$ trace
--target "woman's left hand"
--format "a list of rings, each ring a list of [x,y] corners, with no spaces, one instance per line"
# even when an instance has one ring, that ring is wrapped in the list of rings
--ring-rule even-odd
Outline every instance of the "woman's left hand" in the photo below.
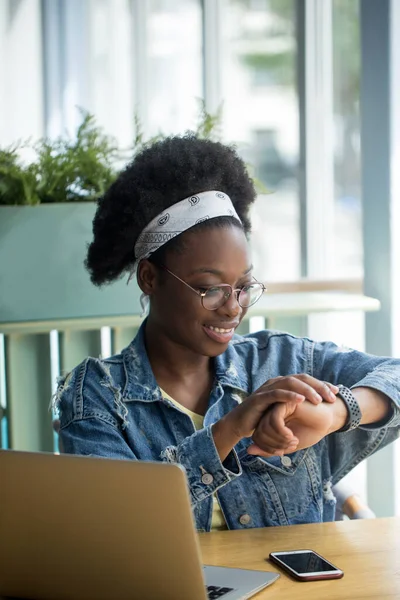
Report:
[[[268,410],[260,421],[252,436],[253,443],[247,450],[249,454],[263,456],[271,456],[271,454],[264,452],[257,444],[258,439],[264,439],[266,435],[271,435],[287,427],[299,441],[298,446],[291,449],[292,452],[309,447],[317,443],[323,438],[334,430],[334,426],[336,421],[335,404],[323,402],[316,405],[306,401],[296,405],[293,403],[275,404]],[[279,450],[274,453],[276,455],[283,455],[285,451]]]

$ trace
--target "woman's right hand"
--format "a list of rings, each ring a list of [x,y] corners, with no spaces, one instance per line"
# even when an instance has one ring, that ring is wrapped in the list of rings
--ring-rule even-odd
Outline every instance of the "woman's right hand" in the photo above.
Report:
[[[314,404],[318,404],[324,401],[332,403],[336,400],[337,387],[306,374],[298,374],[289,376],[278,377],[269,380],[240,404],[228,413],[214,425],[212,430],[215,443],[222,462],[232,449],[242,438],[251,437],[263,417],[270,407],[278,403],[289,403],[291,413],[298,404],[306,400]],[[289,428],[283,425],[279,431],[270,431],[266,427],[262,435],[257,438],[257,446],[264,452],[270,454],[293,452],[297,448],[298,441]]]

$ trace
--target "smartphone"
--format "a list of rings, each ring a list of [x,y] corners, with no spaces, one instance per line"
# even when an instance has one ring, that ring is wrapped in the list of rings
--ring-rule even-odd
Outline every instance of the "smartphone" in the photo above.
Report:
[[[344,576],[343,571],[312,550],[306,549],[302,550],[288,551],[270,552],[269,559],[278,565],[297,580],[304,581],[311,581],[329,579],[338,579]]]

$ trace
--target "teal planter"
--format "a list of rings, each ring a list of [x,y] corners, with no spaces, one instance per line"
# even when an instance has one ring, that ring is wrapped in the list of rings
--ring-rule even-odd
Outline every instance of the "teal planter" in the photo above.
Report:
[[[0,322],[13,322],[41,320],[111,316],[136,314],[140,313],[139,290],[134,280],[127,287],[125,279],[100,289],[92,285],[83,264],[85,258],[87,245],[92,240],[92,221],[95,210],[95,203],[67,203],[32,206],[0,206]]]

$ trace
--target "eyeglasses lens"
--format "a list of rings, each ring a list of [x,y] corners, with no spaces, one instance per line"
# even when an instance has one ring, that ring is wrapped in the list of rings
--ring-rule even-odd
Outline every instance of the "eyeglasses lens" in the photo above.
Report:
[[[203,306],[208,310],[216,310],[222,306],[227,301],[231,294],[230,288],[214,286],[216,287],[209,288],[203,298]],[[259,283],[255,283],[242,288],[238,296],[238,302],[241,307],[246,308],[256,303],[260,298],[263,292],[263,286]]]
[[[260,298],[263,292],[263,287],[261,283],[255,283],[250,285],[243,288],[239,294],[238,301],[241,307],[247,308],[251,306],[257,302]]]
[[[208,310],[215,310],[222,306],[228,299],[230,295],[229,288],[220,287],[216,286],[208,289],[206,293],[203,297],[203,306]]]

